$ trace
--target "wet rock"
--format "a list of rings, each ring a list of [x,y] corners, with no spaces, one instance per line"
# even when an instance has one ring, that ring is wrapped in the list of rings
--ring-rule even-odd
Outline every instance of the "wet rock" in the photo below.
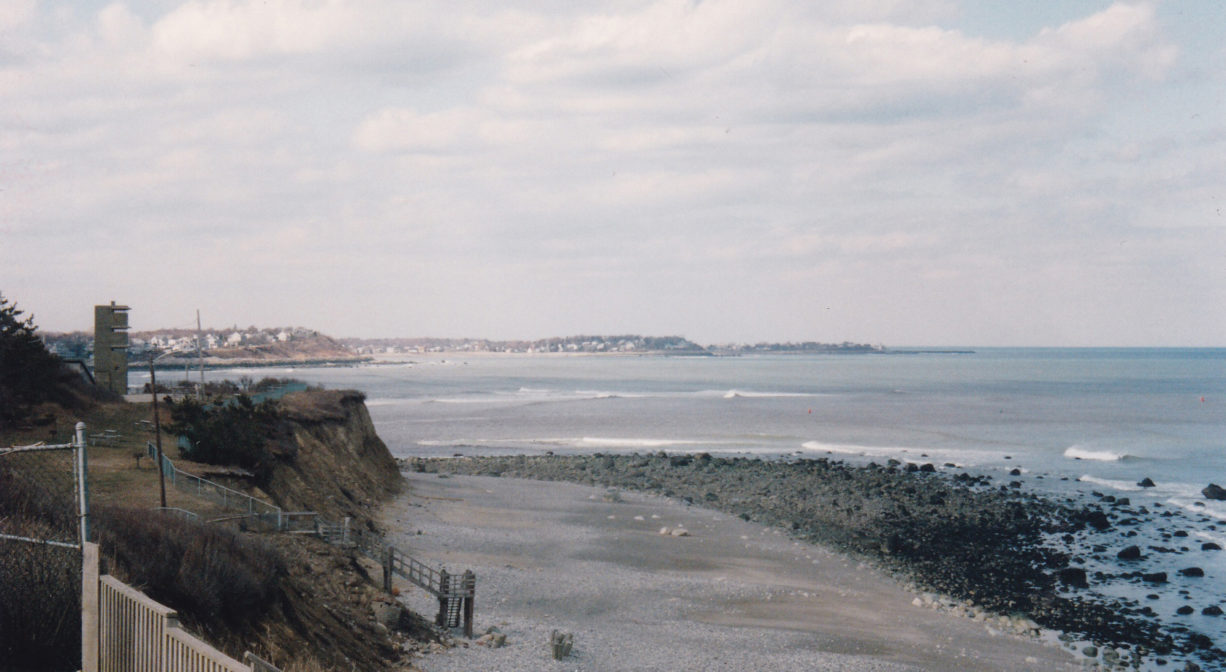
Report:
[[[1137,560],[1141,558],[1141,552],[1138,546],[1133,545],[1125,548],[1117,553],[1117,558],[1123,560]]]
[[[1156,487],[1156,485],[1152,479],[1147,476],[1140,481],[1136,484],[1140,487],[1147,488]]]
[[[1088,588],[1089,586],[1085,569],[1074,567],[1068,567],[1060,570],[1057,574],[1059,581],[1063,584],[1081,588]]]
[[[1203,569],[1199,567],[1190,567],[1179,570],[1179,574],[1183,576],[1194,577],[1203,577],[1204,573]]]
[[[1202,495],[1206,498],[1212,500],[1226,500],[1226,490],[1220,486],[1211,483],[1201,491]]]
[[[1216,605],[1211,605],[1204,608],[1201,613],[1208,616],[1221,616],[1223,612],[1222,608]]]
[[[1221,546],[1219,544],[1212,542],[1207,542],[1202,544],[1202,551],[1216,551],[1221,550]]]
[[[1106,514],[1100,510],[1090,510],[1085,513],[1084,519],[1087,525],[1099,531],[1104,531],[1108,529],[1112,526],[1110,521]]]
[[[1149,583],[1166,583],[1168,580],[1168,576],[1166,572],[1155,572],[1153,573],[1143,573],[1141,576],[1142,580]]]
[[[1192,615],[1195,611],[1193,607],[1185,605],[1180,607],[1175,611],[1179,615]]]

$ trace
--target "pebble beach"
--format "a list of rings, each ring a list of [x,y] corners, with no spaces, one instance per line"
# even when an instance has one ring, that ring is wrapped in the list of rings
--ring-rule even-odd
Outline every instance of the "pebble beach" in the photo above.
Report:
[[[477,574],[476,640],[418,659],[416,665],[426,672],[508,672],[550,670],[620,671],[639,670],[1080,670],[1079,658],[1028,622],[953,609],[936,596],[918,593],[891,576],[841,553],[791,539],[779,530],[668,497],[575,484],[484,476],[408,473],[409,492],[384,509],[383,520],[394,542],[425,561],[456,571],[471,569]],[[438,608],[431,596],[405,585],[400,598],[416,611],[431,616]],[[553,630],[574,634],[574,651],[559,662],[552,658],[548,643]],[[504,646],[489,645],[505,636]]]

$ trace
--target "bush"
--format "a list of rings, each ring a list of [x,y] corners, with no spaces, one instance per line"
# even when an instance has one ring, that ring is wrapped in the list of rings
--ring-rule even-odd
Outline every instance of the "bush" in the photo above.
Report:
[[[80,552],[76,549],[0,539],[0,665],[0,669],[16,671],[75,670],[80,666],[80,619],[81,571]],[[47,536],[49,530],[35,522],[25,521],[18,525],[5,527],[7,533],[36,538]]]
[[[180,451],[186,459],[211,464],[240,466],[254,472],[258,483],[265,484],[271,474],[274,459],[268,443],[278,435],[281,418],[274,401],[266,401],[256,405],[247,395],[238,395],[228,403],[217,405],[204,405],[190,398],[170,403],[172,422],[168,427],[168,431],[185,437],[188,445]]]
[[[96,518],[97,537],[103,553],[112,559],[127,581],[154,599],[176,610],[202,629],[219,622],[237,633],[256,621],[278,600],[277,579],[285,570],[280,555],[263,542],[217,526],[178,518],[155,511],[109,508],[100,510]]]
[[[80,662],[80,555],[77,549],[12,540],[0,540],[0,662],[0,668],[7,670],[75,670]],[[7,534],[35,539],[69,541],[75,536],[77,522],[71,490],[40,476],[29,463],[41,456],[12,454],[0,459],[0,530]]]

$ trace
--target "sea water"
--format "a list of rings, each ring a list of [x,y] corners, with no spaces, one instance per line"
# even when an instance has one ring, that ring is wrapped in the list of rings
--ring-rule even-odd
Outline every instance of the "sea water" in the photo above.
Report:
[[[351,367],[209,371],[208,378],[275,375],[364,392],[377,431],[396,457],[565,453],[694,452],[779,458],[823,457],[861,463],[899,460],[992,475],[998,484],[1018,482],[1022,489],[1083,504],[1099,504],[1103,495],[1126,498],[1152,512],[1138,527],[1118,528],[1069,548],[1090,572],[1167,571],[1171,582],[1154,587],[1123,579],[1095,582],[1093,590],[1151,607],[1163,622],[1181,624],[1226,644],[1225,619],[1201,615],[1203,607],[1223,603],[1226,552],[1202,552],[1203,542],[1226,546],[1226,502],[1205,500],[1200,491],[1212,481],[1226,487],[1226,349],[975,349],[971,352],[710,357],[431,354],[409,362]],[[1143,549],[1147,559],[1122,566],[1114,557],[1118,549],[1134,543]],[[1179,577],[1176,572],[1187,565],[1204,568],[1204,578]],[[1185,604],[1195,607],[1194,616],[1175,617],[1175,609]],[[1109,547],[1093,560],[1092,544]],[[1145,477],[1156,483],[1151,489],[1137,485]],[[1150,547],[1170,548],[1177,553],[1159,553]]]

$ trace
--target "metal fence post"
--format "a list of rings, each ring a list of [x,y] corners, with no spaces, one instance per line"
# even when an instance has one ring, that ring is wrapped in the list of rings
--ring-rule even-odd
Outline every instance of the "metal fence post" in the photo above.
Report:
[[[89,542],[89,521],[88,488],[86,442],[86,426],[84,422],[78,422],[75,426],[75,439],[76,465],[78,477],[77,484],[79,527],[80,543]]]

